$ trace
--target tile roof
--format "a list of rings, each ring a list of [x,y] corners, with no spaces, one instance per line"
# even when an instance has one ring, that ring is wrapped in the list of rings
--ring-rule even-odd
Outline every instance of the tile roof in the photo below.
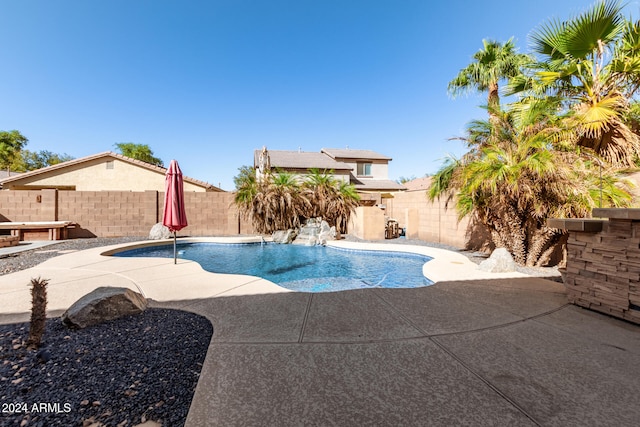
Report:
[[[352,170],[352,167],[345,163],[339,162],[320,152],[284,151],[286,150],[268,150],[270,157],[271,168],[296,169],[302,169],[317,168],[321,170]],[[258,167],[258,160],[262,150],[254,150],[254,167]]]
[[[326,148],[322,148],[321,152],[326,154],[334,159],[340,158],[343,159],[359,159],[366,160],[364,159],[379,160],[387,160],[389,161],[393,159],[389,157],[371,150],[350,149]]]

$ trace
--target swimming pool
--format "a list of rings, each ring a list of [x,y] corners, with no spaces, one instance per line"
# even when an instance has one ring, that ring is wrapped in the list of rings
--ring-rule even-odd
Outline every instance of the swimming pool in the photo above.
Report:
[[[198,262],[205,270],[216,273],[243,274],[261,277],[288,289],[303,292],[327,292],[343,290],[380,287],[385,288],[409,288],[427,286],[434,283],[423,275],[422,266],[432,258],[423,255],[385,251],[355,250],[321,246],[310,246],[246,243],[240,244],[196,243],[178,244],[178,257]],[[116,253],[115,256],[128,257],[173,257],[173,245],[163,245],[139,248]]]

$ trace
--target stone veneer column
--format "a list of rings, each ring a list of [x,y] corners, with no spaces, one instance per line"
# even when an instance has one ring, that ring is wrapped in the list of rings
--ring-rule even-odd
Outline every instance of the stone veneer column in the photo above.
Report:
[[[569,231],[567,246],[567,265],[563,277],[569,301],[574,304],[640,324],[640,209],[594,209],[593,215],[601,219],[548,219],[548,226]]]

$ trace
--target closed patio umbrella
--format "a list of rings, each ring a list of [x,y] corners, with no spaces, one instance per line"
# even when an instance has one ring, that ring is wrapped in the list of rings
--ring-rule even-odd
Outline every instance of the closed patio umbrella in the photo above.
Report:
[[[177,264],[176,241],[176,232],[187,226],[187,221],[184,203],[184,197],[183,178],[182,173],[176,160],[171,160],[169,167],[166,172],[165,185],[165,192],[163,218],[162,222],[174,235],[174,264]]]

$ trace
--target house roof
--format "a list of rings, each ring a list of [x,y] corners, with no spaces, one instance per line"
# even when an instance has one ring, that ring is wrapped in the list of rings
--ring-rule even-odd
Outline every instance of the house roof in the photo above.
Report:
[[[23,172],[16,172],[12,171],[0,170],[0,183],[7,179],[12,178],[23,175],[25,173]]]
[[[22,172],[17,172],[2,170],[0,170],[0,188],[1,190],[2,186],[3,183],[6,179],[25,174]]]
[[[385,160],[389,161],[393,159],[389,157],[371,150],[352,149],[346,148],[347,149],[329,148],[322,148],[321,152],[326,154],[334,159],[338,159],[371,160]]]
[[[401,191],[406,190],[406,187],[394,181],[390,180],[363,179],[355,179],[352,177],[351,183],[355,186],[356,190],[367,191]]]
[[[432,177],[420,177],[422,178],[417,178],[410,181],[404,183],[404,185],[407,189],[409,191],[427,190],[430,186],[432,181]]]
[[[305,169],[316,168],[322,170],[332,170],[336,171],[341,170],[352,170],[352,167],[345,163],[339,162],[320,152],[284,151],[286,150],[269,150],[270,162],[272,168],[292,169]],[[257,167],[259,163],[259,156],[263,150],[254,150],[254,167]]]
[[[12,171],[0,170],[0,180],[10,177],[21,175],[24,173],[22,172],[16,172]]]
[[[2,183],[4,184],[27,178],[36,177],[39,175],[59,170],[63,170],[68,167],[103,158],[114,158],[149,170],[161,174],[166,174],[167,168],[156,166],[152,164],[135,159],[113,152],[108,151],[64,162],[54,165],[38,169],[17,175],[2,179]],[[203,187],[211,191],[223,191],[223,190],[204,181],[197,180],[183,175],[183,180],[192,184]]]

